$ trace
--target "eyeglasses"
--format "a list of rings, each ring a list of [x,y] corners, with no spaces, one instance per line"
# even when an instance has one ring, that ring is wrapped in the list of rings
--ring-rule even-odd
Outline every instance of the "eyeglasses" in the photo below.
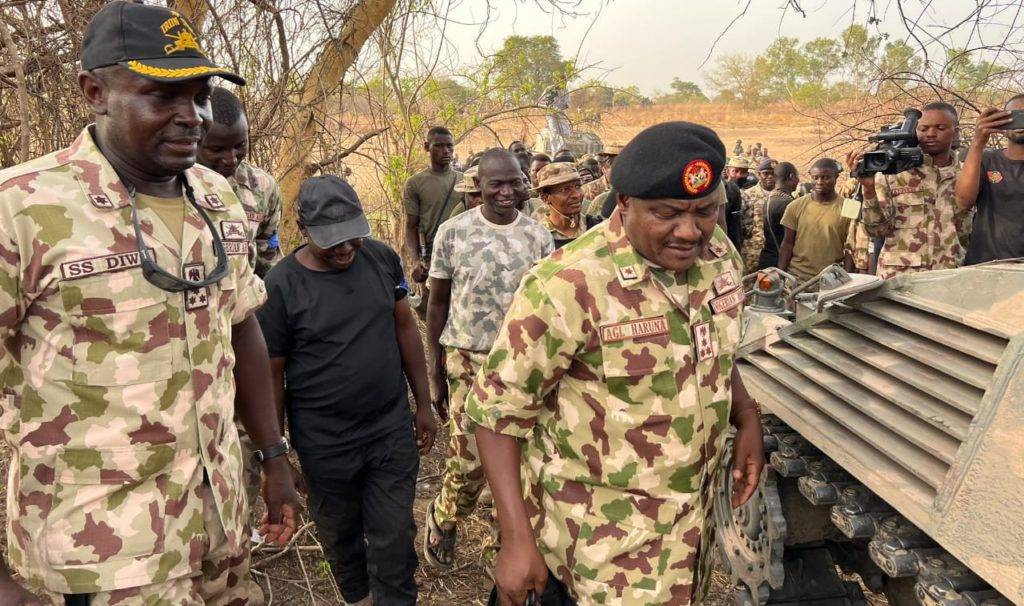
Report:
[[[199,213],[212,234],[214,250],[217,257],[217,264],[213,272],[203,280],[193,281],[179,277],[163,269],[156,263],[144,242],[137,211],[136,192],[134,185],[127,184],[130,201],[132,220],[135,233],[144,277],[148,282],[165,291],[174,293],[203,288],[217,283],[225,277],[229,271],[228,258],[222,242],[210,218],[196,202],[193,190],[182,176],[182,184],[186,198]]]

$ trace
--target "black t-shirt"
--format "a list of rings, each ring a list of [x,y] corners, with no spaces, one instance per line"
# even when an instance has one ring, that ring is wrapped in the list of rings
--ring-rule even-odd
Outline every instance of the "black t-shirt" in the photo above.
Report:
[[[730,180],[725,180],[726,203],[724,208],[725,214],[726,232],[728,237],[737,249],[742,249],[743,242],[742,221],[742,195],[739,186],[734,182]]]
[[[257,314],[271,357],[286,357],[287,411],[292,444],[303,458],[331,454],[369,441],[412,422],[394,318],[395,303],[407,295],[408,288],[399,256],[384,243],[366,238],[348,270],[320,272],[306,268],[291,254],[274,266],[265,279],[269,299]]]
[[[984,150],[982,158],[981,185],[978,196],[973,227],[964,263],[968,265],[1001,259],[1024,257],[1024,162],[1007,159],[1001,150]]]
[[[764,244],[759,259],[759,269],[771,267],[777,267],[779,258],[779,249],[785,237],[785,227],[781,224],[782,218],[788,205],[794,199],[791,195],[781,191],[774,191],[769,194],[763,222]]]

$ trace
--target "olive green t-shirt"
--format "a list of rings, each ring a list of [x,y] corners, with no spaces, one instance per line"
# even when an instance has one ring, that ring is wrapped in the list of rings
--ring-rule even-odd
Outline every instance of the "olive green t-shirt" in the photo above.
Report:
[[[171,198],[161,198],[138,193],[136,198],[139,209],[145,208],[155,213],[171,233],[177,243],[180,252],[183,234],[183,225],[185,213],[185,201],[183,197]]]
[[[463,174],[453,169],[438,174],[429,168],[413,175],[407,180],[402,198],[406,214],[419,217],[419,232],[425,235],[428,255],[432,247],[432,243],[438,227],[449,215],[453,207],[462,201],[463,194],[454,190],[454,186],[463,180]]]
[[[844,247],[850,220],[841,216],[844,198],[837,196],[833,201],[824,203],[813,200],[812,195],[808,194],[794,200],[787,206],[782,219],[782,226],[796,231],[796,238],[788,271],[802,281],[813,277],[828,265],[842,261],[844,254]]]

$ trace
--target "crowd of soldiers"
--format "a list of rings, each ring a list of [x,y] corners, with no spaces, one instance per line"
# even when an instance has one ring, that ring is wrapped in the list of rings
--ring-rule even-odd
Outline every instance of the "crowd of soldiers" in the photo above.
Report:
[[[0,561],[0,605],[262,605],[263,593],[250,574],[250,505],[265,501],[258,540],[283,546],[296,534],[302,490],[341,595],[348,604],[415,604],[417,553],[440,575],[454,567],[460,520],[475,509],[489,486],[495,519],[482,559],[494,583],[491,602],[504,605],[695,604],[707,592],[713,541],[711,506],[731,425],[733,506],[754,494],[764,462],[759,409],[733,364],[741,330],[744,274],[777,266],[805,282],[833,263],[881,277],[1024,256],[1019,199],[1024,132],[1010,130],[1006,150],[985,149],[1024,99],[982,113],[964,162],[952,152],[960,136],[956,110],[942,102],[925,105],[917,129],[925,164],[901,173],[839,178],[845,168],[829,157],[815,160],[803,185],[795,165],[737,141],[732,158],[714,130],[688,122],[660,123],[591,157],[534,153],[521,141],[484,151],[456,170],[453,133],[441,125],[427,131],[423,145],[431,164],[404,185],[404,258],[373,237],[357,191],[342,177],[322,174],[303,181],[296,205],[303,245],[284,256],[277,238],[282,197],[271,175],[247,162],[249,126],[239,97],[210,81],[215,75],[244,86],[244,79],[210,61],[184,17],[164,7],[114,1],[93,16],[81,47],[80,89],[95,118],[69,147],[0,172],[0,426],[12,453],[6,562]],[[433,447],[438,417],[448,425],[447,461],[440,491],[427,507],[419,550],[413,510],[420,458]]]

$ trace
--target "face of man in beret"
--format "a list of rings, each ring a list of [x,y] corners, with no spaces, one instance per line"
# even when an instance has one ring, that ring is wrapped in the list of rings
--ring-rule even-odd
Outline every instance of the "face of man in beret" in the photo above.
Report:
[[[683,200],[667,198],[653,199],[643,199],[620,196],[618,202],[623,218],[624,227],[631,244],[641,256],[661,267],[675,272],[688,270],[703,253],[717,225],[720,204],[723,197],[717,193],[694,200]]]

